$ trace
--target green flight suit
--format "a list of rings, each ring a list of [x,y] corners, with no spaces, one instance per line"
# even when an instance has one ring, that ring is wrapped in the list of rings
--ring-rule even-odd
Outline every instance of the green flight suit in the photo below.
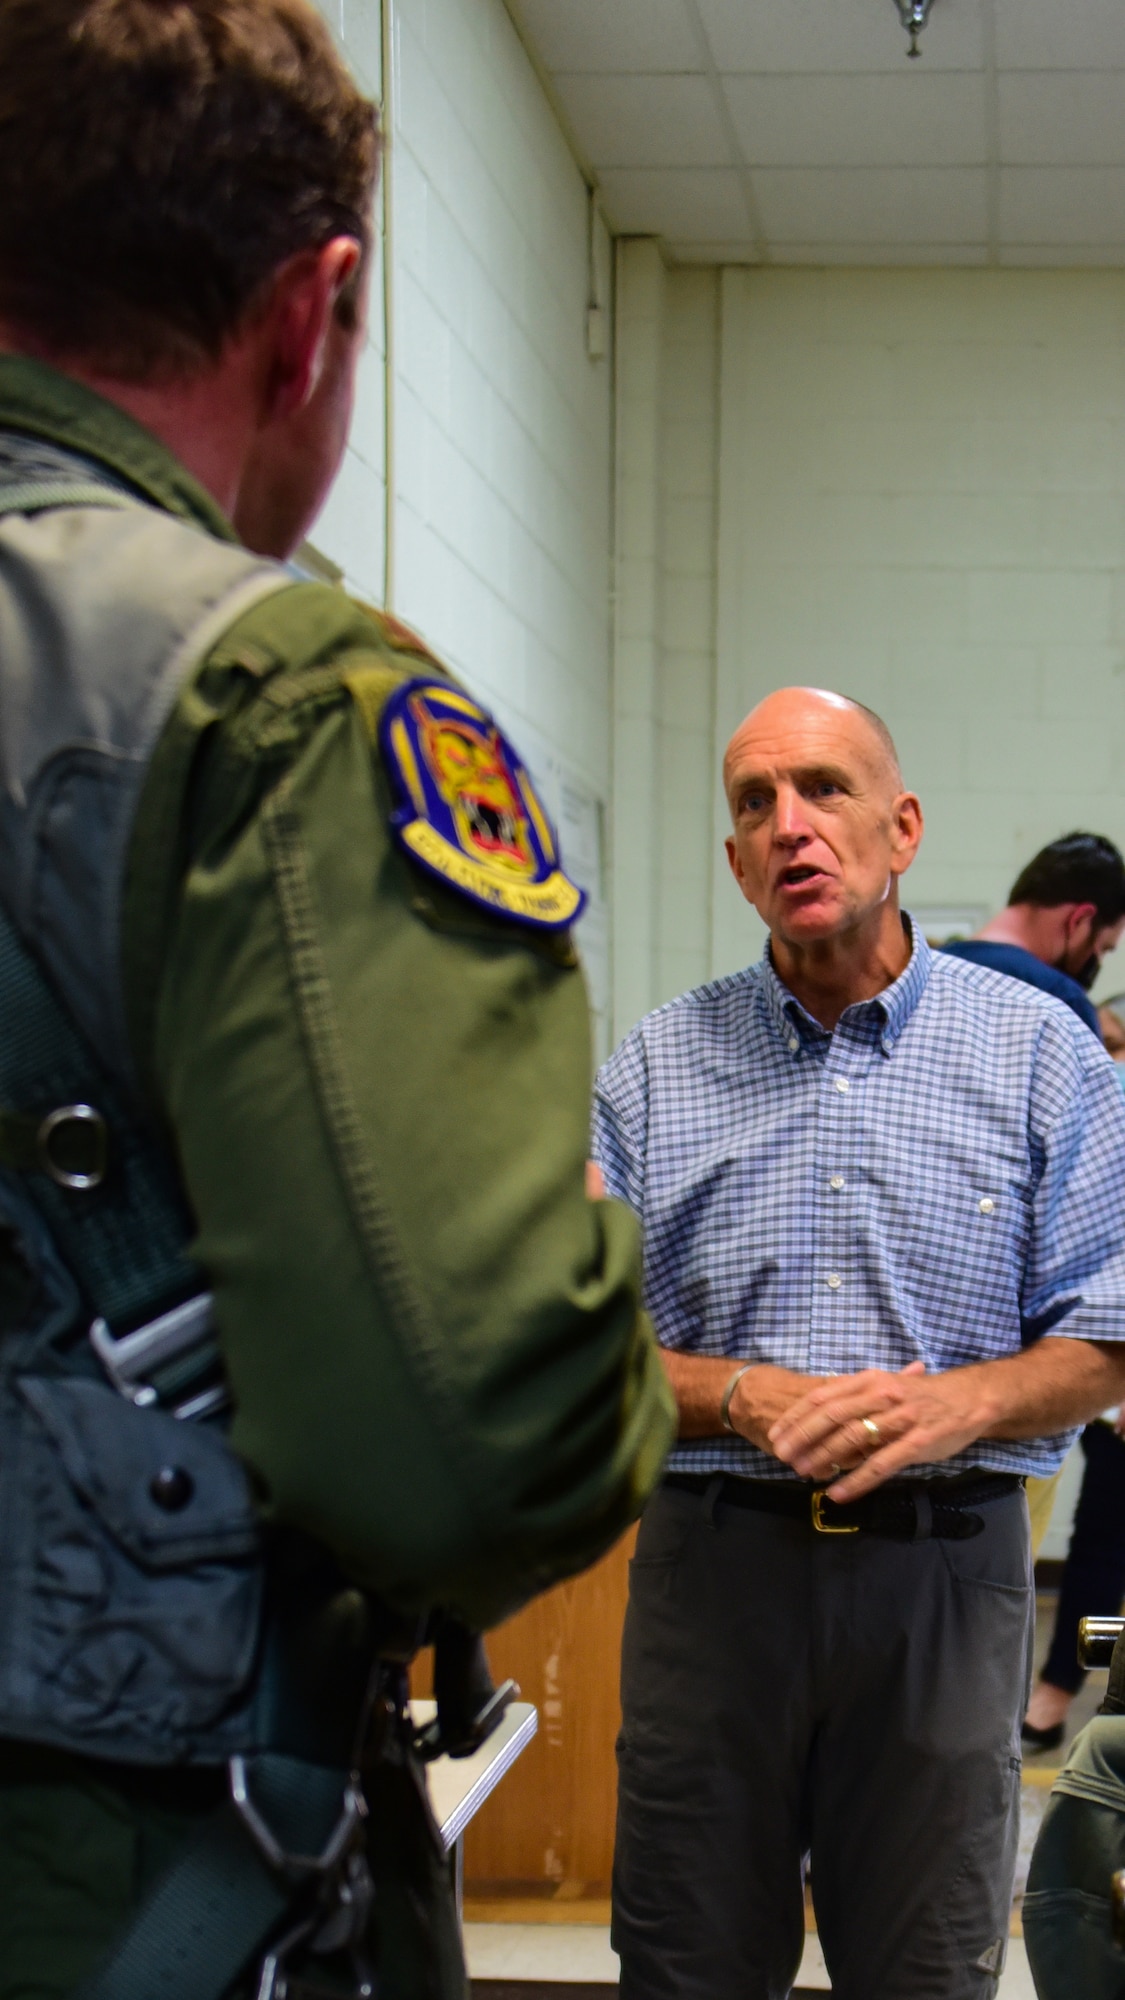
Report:
[[[417,869],[391,839],[392,798],[376,729],[390,690],[435,666],[412,635],[326,586],[294,584],[249,610],[186,675],[146,776],[124,880],[123,975],[134,1062],[173,1139],[199,1230],[192,1249],[211,1283],[235,1410],[231,1439],[252,1472],[265,1518],[315,1535],[354,1579],[407,1611],[442,1604],[482,1628],[597,1557],[636,1515],[658,1476],[675,1417],[651,1333],[640,1311],[637,1226],[624,1208],[584,1198],[591,1059],[585,986],[570,941],[494,915]],[[60,2000],[87,1971],[187,1828],[214,1801],[217,1772],[125,1768],[0,1741],[0,2000]],[[216,505],[156,439],[102,400],[38,363],[0,359],[0,427],[82,452],[149,503],[219,539],[236,539]],[[413,1822],[391,1838],[388,1805],[375,1838],[384,2000],[455,1993],[462,1979],[439,1859]]]

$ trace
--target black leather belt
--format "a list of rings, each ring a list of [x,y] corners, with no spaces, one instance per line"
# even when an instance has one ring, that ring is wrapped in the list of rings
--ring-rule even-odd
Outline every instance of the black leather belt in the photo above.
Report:
[[[757,1480],[718,1473],[671,1473],[665,1476],[664,1486],[746,1509],[779,1515],[801,1521],[820,1534],[848,1535],[862,1532],[908,1542],[930,1539],[969,1539],[981,1533],[986,1523],[975,1509],[1021,1490],[1021,1476],[985,1472],[882,1487],[854,1502],[839,1505],[827,1498],[824,1487],[790,1481]]]

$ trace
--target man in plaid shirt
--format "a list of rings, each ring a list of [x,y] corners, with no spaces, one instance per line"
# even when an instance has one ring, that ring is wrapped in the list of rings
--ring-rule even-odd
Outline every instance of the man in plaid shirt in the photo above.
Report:
[[[836,2000],[991,2000],[1004,1961],[1018,1825],[1019,1725],[1028,1686],[1033,1609],[1023,1477],[1055,1468],[1080,1425],[1125,1389],[1125,1103],[1105,1051],[1062,1003],[993,971],[934,953],[899,905],[898,886],[922,839],[922,814],[880,719],[838,695],[793,688],[768,697],[737,730],[725,757],[731,869],[771,932],[762,963],[686,995],[640,1022],[599,1074],[594,1149],[608,1188],[644,1220],[647,1299],[679,1406],[680,1441],[640,1530],[625,1634],[614,1928],[625,2000],[783,2000],[803,1943],[802,1857],[811,1851],[818,1923]]]

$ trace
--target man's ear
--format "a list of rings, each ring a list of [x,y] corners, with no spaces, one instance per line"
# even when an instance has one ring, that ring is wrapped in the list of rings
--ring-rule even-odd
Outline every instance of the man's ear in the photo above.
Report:
[[[914,793],[904,792],[895,797],[891,811],[892,843],[891,872],[896,876],[905,873],[915,859],[924,831],[924,819],[919,799]]]
[[[1090,902],[1075,903],[1067,913],[1065,920],[1065,932],[1068,942],[1073,941],[1079,933],[1088,928],[1092,936],[1098,927],[1098,917],[1097,906]]]
[[[725,850],[731,871],[741,889],[743,880],[741,868],[739,863],[735,841],[731,836],[727,836],[724,841]]]
[[[269,365],[265,388],[267,418],[286,417],[303,408],[314,395],[322,373],[326,346],[342,291],[353,278],[362,254],[360,244],[352,237],[340,236],[319,247],[295,253],[276,273],[263,315],[266,325]]]

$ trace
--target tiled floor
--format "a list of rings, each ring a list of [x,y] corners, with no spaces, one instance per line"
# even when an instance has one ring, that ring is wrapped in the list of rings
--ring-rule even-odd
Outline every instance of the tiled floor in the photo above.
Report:
[[[608,1930],[598,1925],[468,1924],[465,1931],[468,1966],[474,1980],[613,1985],[617,1979],[617,1960],[610,1947]],[[1012,1939],[1007,1967],[998,1987],[998,2000],[1036,2000],[1021,1939]],[[810,1934],[798,1983],[807,1992],[828,1993],[829,1983],[818,1941]]]

